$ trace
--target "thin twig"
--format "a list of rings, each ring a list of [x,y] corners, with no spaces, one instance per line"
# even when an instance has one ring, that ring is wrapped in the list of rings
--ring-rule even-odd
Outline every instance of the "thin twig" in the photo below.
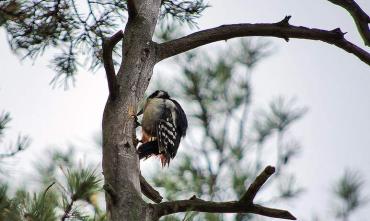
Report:
[[[75,201],[74,199],[71,199],[71,201],[67,206],[65,209],[63,216],[61,217],[61,221],[65,221],[65,218],[66,220],[69,216],[70,211],[71,212],[73,205]]]

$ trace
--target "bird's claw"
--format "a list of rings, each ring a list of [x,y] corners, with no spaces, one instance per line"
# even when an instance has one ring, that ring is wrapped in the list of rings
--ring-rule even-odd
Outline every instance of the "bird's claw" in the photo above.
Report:
[[[134,110],[134,108],[130,107],[128,109],[128,113],[130,117],[134,119],[135,124],[135,128],[136,128],[142,125],[138,122],[138,118]]]

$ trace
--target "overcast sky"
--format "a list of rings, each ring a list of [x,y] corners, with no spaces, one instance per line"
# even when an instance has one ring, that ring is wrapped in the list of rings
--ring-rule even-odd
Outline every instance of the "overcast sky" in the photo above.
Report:
[[[317,213],[325,221],[330,213],[330,196],[329,191],[333,182],[342,174],[345,168],[359,169],[367,180],[367,193],[370,197],[370,70],[368,66],[355,57],[334,46],[319,42],[291,39],[288,43],[278,39],[272,41],[278,52],[262,62],[257,68],[253,78],[254,102],[259,105],[266,105],[274,96],[281,95],[297,98],[298,103],[309,107],[308,114],[291,129],[303,145],[302,154],[294,161],[292,167],[298,178],[298,183],[304,187],[306,191],[300,198],[284,206],[289,209],[302,220],[307,220]],[[21,61],[10,52],[5,33],[0,31],[0,109],[11,112],[13,120],[7,137],[15,139],[18,132],[30,135],[33,140],[32,146],[17,157],[17,161],[12,163],[15,175],[27,169],[17,164],[26,165],[37,160],[48,148],[65,147],[69,144],[77,144],[83,148],[91,147],[93,133],[99,131],[102,113],[107,95],[107,88],[104,73],[100,70],[94,74],[82,69],[78,75],[75,87],[65,91],[61,89],[53,89],[48,85],[54,74],[48,67],[48,60],[46,56],[36,61]],[[363,46],[352,19],[347,12],[325,0],[277,0],[271,1],[233,0],[227,1],[216,0],[208,2],[213,6],[206,10],[198,25],[202,29],[217,26],[222,24],[248,22],[278,22],[286,15],[292,15],[291,24],[332,30],[339,27],[346,33],[346,38]],[[370,213],[370,205],[357,212],[353,220],[368,220]],[[370,14],[370,0],[357,0],[363,9]],[[162,62],[161,68],[166,69],[166,63]],[[219,44],[227,46],[227,41]]]

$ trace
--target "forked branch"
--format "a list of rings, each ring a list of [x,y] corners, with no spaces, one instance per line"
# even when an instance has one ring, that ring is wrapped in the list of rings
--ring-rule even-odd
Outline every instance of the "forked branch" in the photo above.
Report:
[[[356,24],[358,31],[360,34],[366,46],[370,46],[370,31],[369,27],[370,21],[370,16],[365,13],[357,3],[353,0],[327,0],[332,3],[342,7],[350,13],[354,20]]]
[[[108,83],[109,92],[111,99],[113,99],[117,96],[119,88],[118,86],[112,55],[113,49],[116,44],[123,38],[123,33],[121,29],[120,31],[119,31],[109,38],[103,40],[103,47],[102,45],[103,51],[103,61],[106,74]]]
[[[293,220],[297,220],[289,211],[265,207],[258,205],[253,203],[255,196],[262,186],[267,180],[275,171],[274,167],[268,166],[264,170],[255,180],[250,186],[242,197],[239,201],[217,202],[207,201],[199,199],[194,196],[188,200],[181,200],[169,202],[165,202],[158,204],[154,205],[157,211],[159,217],[180,212],[196,211],[200,212],[217,213],[252,213],[270,217]]]
[[[332,44],[348,52],[353,54],[364,62],[370,65],[370,53],[350,42],[344,38],[344,33],[338,28],[330,31],[313,28],[309,28],[300,26],[294,26],[289,24],[290,16],[286,16],[282,21],[275,23],[266,23],[252,24],[248,23],[224,25],[214,28],[204,30],[185,36],[184,37],[159,44],[158,49],[159,61],[201,46],[214,42],[222,40],[226,40],[237,37],[256,36],[266,36],[282,38],[287,41],[291,38],[314,40],[317,40]]]

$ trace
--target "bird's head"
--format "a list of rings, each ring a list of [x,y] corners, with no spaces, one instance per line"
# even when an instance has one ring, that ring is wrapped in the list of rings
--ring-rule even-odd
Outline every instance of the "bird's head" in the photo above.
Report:
[[[156,98],[168,99],[170,98],[169,94],[165,91],[161,90],[157,90],[154,92],[148,97],[149,99]]]

